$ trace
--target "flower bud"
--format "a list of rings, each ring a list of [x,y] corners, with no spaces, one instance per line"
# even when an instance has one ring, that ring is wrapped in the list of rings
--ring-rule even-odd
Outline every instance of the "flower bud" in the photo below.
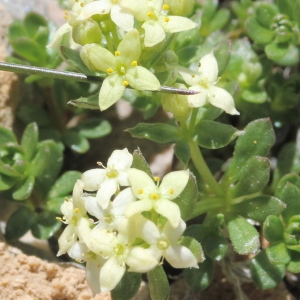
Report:
[[[171,14],[178,16],[188,16],[192,14],[194,6],[194,1],[188,0],[165,0],[164,3],[169,6],[169,11],[170,9]]]
[[[164,110],[172,113],[175,119],[187,119],[191,111],[191,109],[188,105],[188,100],[186,95],[174,94],[164,94],[161,101]],[[180,88],[186,88],[184,84],[175,84],[175,87]]]
[[[75,42],[81,45],[84,45],[94,43],[100,43],[102,38],[102,33],[100,28],[97,22],[93,20],[90,19],[85,21],[80,22],[76,22],[73,27],[72,33],[72,37]]]

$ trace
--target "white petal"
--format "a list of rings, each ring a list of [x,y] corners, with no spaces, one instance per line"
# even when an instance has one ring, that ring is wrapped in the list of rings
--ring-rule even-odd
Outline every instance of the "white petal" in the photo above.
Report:
[[[75,226],[73,225],[68,225],[64,230],[58,240],[59,248],[59,252],[58,250],[57,256],[59,256],[67,252],[71,247],[77,240],[77,236],[75,233]]]
[[[118,186],[117,181],[114,179],[106,179],[102,184],[96,195],[96,198],[99,205],[104,209],[106,209],[108,206],[110,202],[112,195],[114,195],[117,190]]]
[[[110,12],[112,4],[111,5],[111,0],[103,0],[99,1],[95,1],[87,4],[81,9],[77,19],[79,21],[85,20],[91,17],[96,14],[106,14]]]
[[[113,256],[108,259],[103,266],[100,272],[100,286],[101,292],[106,292],[110,291],[116,287],[116,286],[122,278],[126,270],[125,263],[121,264],[117,260],[116,256]]]
[[[87,246],[83,243],[77,242],[68,250],[68,255],[75,260],[85,260],[84,254],[85,256],[85,254],[88,250]]]
[[[185,69],[185,68],[180,67],[176,67],[176,71],[177,69],[180,75],[181,75],[183,79],[188,85],[193,86],[197,85],[196,86],[198,89],[197,84],[200,82],[201,78],[197,75],[196,75],[190,71]],[[195,90],[194,87],[193,90]]]
[[[100,254],[104,256],[110,256],[113,251],[113,249],[117,242],[116,237],[113,233],[104,229],[101,229],[93,228],[90,232],[88,236],[85,237],[85,242],[89,249],[93,252],[97,254]]]
[[[164,29],[165,32],[168,32],[173,33],[185,31],[190,30],[198,26],[198,24],[187,18],[178,16],[160,16],[159,19],[161,25]]]
[[[198,268],[197,260],[190,250],[187,247],[179,245],[173,245],[168,248],[165,252],[165,257],[168,262],[175,268],[192,268],[190,267]]]
[[[164,177],[160,186],[159,185],[159,189],[164,197],[168,199],[173,199],[175,198],[183,191],[187,184],[189,177],[189,170],[186,170],[182,171],[177,171],[169,173],[165,176]]]
[[[189,95],[188,98],[188,103],[189,107],[201,107],[204,105],[205,105],[207,98],[207,89],[202,88],[199,86],[193,86],[188,89],[192,90],[199,91],[199,93],[194,95]]]
[[[133,29],[134,21],[134,17],[132,13],[131,14],[129,10],[126,10],[122,8],[118,5],[113,5],[112,9],[111,10],[111,18],[114,23],[119,27],[125,31],[129,31]]]
[[[153,201],[149,199],[144,199],[142,200],[136,201],[132,203],[129,203],[125,211],[125,216],[128,218],[138,213],[140,213],[144,211],[148,211],[152,209],[153,207]]]
[[[159,43],[165,39],[165,32],[160,23],[156,21],[151,20],[143,23],[142,28],[144,28],[145,32],[145,34],[144,43],[146,47],[151,47]]]
[[[103,218],[105,213],[102,207],[99,205],[98,204],[96,197],[90,196],[87,196],[83,197],[84,202],[86,210],[87,210],[89,214],[97,218],[97,219],[101,219]]]
[[[217,61],[215,57],[213,52],[210,52],[202,57],[199,62],[199,69],[198,67],[199,76],[200,76],[202,80],[206,81],[209,83],[213,84],[217,80],[218,76],[218,66]]]
[[[92,169],[83,173],[81,179],[84,183],[84,190],[89,191],[97,191],[99,188],[102,182],[104,181],[106,172],[104,169]]]
[[[53,37],[51,42],[47,45],[47,48],[57,48],[61,46],[61,42],[65,34],[72,31],[72,26],[71,26],[67,23],[63,25],[55,32],[55,33]]]
[[[127,148],[126,148],[122,150],[114,150],[112,153],[112,154],[108,160],[107,165],[108,167],[113,168],[119,170],[126,170],[131,167],[133,161],[133,157],[131,153],[130,154]]]
[[[230,93],[225,90],[225,89],[213,86],[210,86],[209,90],[208,101],[213,105],[224,110],[227,113],[233,115],[239,115],[239,113],[235,108],[234,100]]]
[[[85,214],[86,210],[84,206],[84,203],[82,197],[83,192],[83,188],[84,184],[83,181],[79,180],[78,179],[74,186],[72,197],[73,201],[73,205],[74,209],[77,208],[78,208],[81,214]]]
[[[151,193],[157,193],[158,189],[151,177],[146,173],[140,170],[133,168],[132,168],[127,171],[129,178],[133,191],[133,192],[137,198],[142,198],[146,197]]]
[[[175,227],[171,226],[170,222],[167,222],[164,227],[162,231],[171,245],[176,243],[179,237],[182,236],[183,232],[184,232],[186,227],[186,224],[181,218],[177,227]]]
[[[134,247],[130,252],[128,256],[125,261],[126,263],[129,267],[128,271],[143,273],[145,273],[151,270],[157,266],[158,265],[158,261],[145,249],[140,247]]]
[[[118,171],[117,181],[120,186],[130,186],[130,183],[128,175],[126,171]]]
[[[94,295],[101,292],[100,289],[100,283],[99,279],[100,275],[100,271],[103,263],[99,262],[99,259],[94,259],[96,260],[88,260],[86,264],[86,280],[88,284],[88,285],[92,291],[93,295]]]
[[[67,220],[70,220],[72,218],[74,211],[74,207],[72,201],[67,201],[65,200],[62,204],[60,209],[61,209],[62,214],[66,217]]]
[[[179,223],[181,215],[178,205],[169,200],[160,199],[155,202],[154,203],[154,210],[160,214],[167,218],[173,227],[177,227]]]
[[[136,199],[131,188],[126,188],[117,195],[112,204],[111,213],[116,216],[121,216],[123,215],[128,204],[135,201]]]

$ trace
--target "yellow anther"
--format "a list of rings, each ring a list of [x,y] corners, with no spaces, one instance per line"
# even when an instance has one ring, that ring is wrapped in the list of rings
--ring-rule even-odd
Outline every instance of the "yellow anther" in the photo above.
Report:
[[[169,20],[169,17],[165,17],[164,20],[165,22],[169,22],[170,18]]]
[[[123,83],[123,84],[125,87],[129,85],[128,81],[124,80]]]
[[[133,66],[137,66],[137,61],[135,60],[133,61],[132,61],[131,65]]]
[[[150,198],[153,200],[158,200],[160,197],[160,195],[156,193],[154,193],[150,195]]]
[[[160,177],[154,176],[153,178],[155,182],[156,182],[160,181]]]
[[[194,78],[195,76],[194,72],[193,74],[192,72],[191,77]]]
[[[120,56],[121,55],[120,51],[115,51],[115,56]]]
[[[148,17],[153,18],[155,16],[154,12],[151,12],[151,11],[147,13]]]
[[[169,6],[165,4],[162,6],[163,10],[169,10]]]
[[[76,213],[78,213],[80,211],[79,208],[75,208],[74,211]]]
[[[61,221],[62,221],[62,218],[60,217],[56,217],[56,220]]]
[[[173,194],[174,192],[174,191],[171,187],[169,190],[169,194]]]
[[[84,5],[84,3],[81,3],[80,6],[83,7]]]
[[[67,202],[69,202],[69,198],[67,197],[66,197],[63,199]]]
[[[136,192],[139,194],[143,194],[143,191],[144,190],[140,189]]]
[[[108,74],[112,74],[114,70],[112,68],[108,68],[107,71]]]

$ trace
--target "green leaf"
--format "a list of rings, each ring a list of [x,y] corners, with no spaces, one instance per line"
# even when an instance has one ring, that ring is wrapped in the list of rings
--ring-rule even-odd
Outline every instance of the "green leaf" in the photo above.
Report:
[[[23,122],[27,124],[28,123],[34,122],[38,124],[38,126],[46,126],[50,125],[50,120],[48,115],[44,108],[40,105],[36,104],[35,105],[31,105],[27,104],[29,105],[20,105],[17,111],[17,115]]]
[[[150,123],[140,123],[135,126],[135,127],[127,129],[126,131],[128,131],[131,135],[132,136],[138,138],[143,138],[151,140],[162,144],[173,143],[177,141],[180,136],[180,134],[177,127],[170,125],[162,123],[148,124]]]
[[[179,139],[176,141],[175,148],[175,154],[177,158],[181,161],[184,166],[187,166],[189,161],[190,161],[190,149],[188,144],[185,139]]]
[[[38,127],[36,123],[35,122],[28,125],[27,126],[22,136],[21,143],[21,147],[23,148],[24,152],[25,159],[29,161],[32,159],[36,151],[37,146],[38,142]]]
[[[8,219],[5,231],[5,238],[9,241],[15,240],[18,239],[24,235],[31,227],[36,221],[36,216],[34,212],[30,209],[26,207],[21,207],[13,213]]]
[[[287,205],[286,209],[282,212],[282,216],[286,223],[288,223],[289,219],[296,214],[300,213],[300,189],[294,185],[288,182],[281,191],[280,191],[275,195],[279,198],[285,203],[287,204]]]
[[[84,74],[89,75],[95,75],[95,73],[90,71],[86,65],[83,62],[80,56],[80,52],[77,50],[71,49],[63,46],[60,48],[60,52],[65,62],[66,61],[68,63],[71,68],[76,70]],[[97,100],[97,105],[98,103],[98,98]],[[98,108],[99,110],[99,106],[98,104]]]
[[[62,223],[57,221],[56,219],[56,215],[51,212],[45,211],[37,215],[36,221],[31,228],[32,235],[39,239],[48,239],[54,235],[60,228]]]
[[[111,132],[112,128],[109,122],[105,120],[97,118],[89,118],[80,123],[76,128],[77,129],[78,129],[80,134],[85,137],[90,139],[99,138],[103,137],[107,135]]]
[[[23,181],[17,185],[16,186],[12,195],[13,199],[18,200],[24,200],[29,198],[33,190],[35,181],[35,177],[33,176],[29,176]]]
[[[268,58],[272,60],[278,60],[284,56],[288,51],[289,44],[287,43],[276,43],[275,42],[268,44],[265,48],[265,52]]]
[[[27,31],[22,20],[13,20],[13,22],[9,25],[8,32],[8,37],[10,42],[11,42],[18,38],[22,36],[27,36]]]
[[[133,162],[131,167],[134,168],[138,169],[145,172],[152,178],[153,176],[150,168],[147,162],[141,152],[140,149],[138,149],[133,152]]]
[[[238,136],[239,132],[237,129],[230,125],[224,124],[218,122],[210,121],[200,121],[197,125],[195,129],[194,135],[196,136],[196,140],[199,145],[205,148],[212,149],[216,149],[221,148],[227,145],[234,139]]]
[[[48,198],[46,202],[46,207],[47,211],[54,213],[57,215],[60,215],[61,213],[61,205],[63,204],[64,200],[64,198],[62,197],[57,197],[53,198]]]
[[[39,29],[41,27],[47,27],[48,25],[48,24],[45,18],[41,15],[37,13],[33,12],[30,12],[25,16],[24,21],[24,25],[28,33],[29,38],[30,37],[34,37],[36,33]]]
[[[23,36],[25,37],[20,37],[17,39],[11,42],[14,51],[23,58],[35,65],[39,66],[44,64],[46,59],[45,54],[45,53],[40,45],[35,41],[28,37]]]
[[[285,274],[285,266],[283,265],[274,265],[269,261],[265,251],[261,251],[251,262],[250,267],[252,278],[255,283],[259,288],[264,290],[276,287],[280,281],[281,281]]]
[[[62,138],[65,145],[66,145],[74,151],[78,153],[84,153],[88,151],[90,147],[90,145],[87,139],[78,132],[74,130],[71,129],[69,130],[64,131]]]
[[[210,32],[214,32],[214,31],[222,29],[226,24],[229,20],[230,16],[230,12],[229,10],[225,8],[220,8],[222,9],[218,9],[216,13],[213,18],[212,18],[208,24],[209,24],[209,28]]]
[[[205,289],[209,286],[212,281],[214,272],[214,261],[209,258],[206,258],[203,262],[199,264],[199,269],[192,268],[183,270],[183,276],[184,280],[188,287],[192,292],[197,293]]]
[[[244,165],[251,156],[267,156],[271,147],[275,141],[275,137],[272,125],[269,119],[260,119],[251,122],[247,125],[242,134],[237,140],[233,157],[233,159],[226,174],[226,176],[230,177],[230,183],[235,182],[239,177]]]
[[[263,195],[244,201],[233,206],[233,211],[238,214],[248,219],[251,219],[258,222],[262,224],[269,215],[278,216],[285,209],[286,205],[276,197],[266,195]]]
[[[300,254],[299,252],[291,251],[291,260],[287,266],[287,270],[290,272],[295,273],[300,273]]]
[[[203,248],[206,256],[209,256],[212,260],[216,260],[219,261],[223,259],[227,253],[228,247],[226,239],[216,231],[210,231],[204,239],[202,243]]]
[[[235,217],[231,217],[227,223],[227,227],[229,232],[229,236],[231,240],[234,250],[238,253],[244,255],[254,253],[258,250],[260,245],[259,238],[259,234],[255,228],[249,223],[248,223],[246,219],[242,217],[237,216]]]
[[[273,243],[283,241],[284,228],[281,221],[279,217],[271,215],[269,215],[265,221],[263,225],[263,232],[264,236],[268,241]]]
[[[270,262],[273,264],[277,264],[284,265],[289,263],[291,259],[289,251],[286,246],[284,242],[278,242],[280,243],[276,243],[269,245],[266,249],[266,253]]]
[[[287,174],[281,178],[281,179],[278,183],[276,187],[275,194],[276,196],[280,195],[280,194],[287,183],[291,183],[292,184],[298,188],[300,189],[300,179],[299,175],[298,175],[294,173],[289,173],[291,174]]]
[[[67,103],[79,108],[90,109],[94,109],[99,110],[99,95],[98,93],[87,97],[81,97],[75,100],[71,100]]]
[[[147,273],[147,276],[149,284],[150,295],[152,300],[165,300],[169,299],[170,291],[170,289],[167,277],[161,265],[158,265],[157,267]]]
[[[262,26],[269,29],[273,21],[273,18],[279,13],[278,9],[276,5],[272,3],[268,3],[264,2],[263,3],[259,3],[255,10],[255,15],[256,19]]]
[[[22,176],[22,174],[16,170],[11,166],[7,164],[4,164],[1,160],[0,163],[0,173],[7,176],[12,177],[13,177],[17,178]]]
[[[181,218],[184,220],[187,220],[191,214],[197,201],[198,197],[198,192],[196,178],[192,173],[190,173],[188,182],[186,186],[180,195],[173,200],[173,202],[179,206],[181,214]]]
[[[0,148],[1,146],[2,148],[3,144],[11,142],[12,143],[17,143],[16,137],[15,137],[14,133],[10,130],[6,128],[1,126],[0,129]]]
[[[246,21],[245,23],[245,27],[247,32],[249,36],[255,43],[264,45],[268,44],[273,40],[274,36],[273,32],[270,30],[260,25],[257,20],[254,16],[250,16]]]
[[[112,300],[128,300],[132,299],[138,291],[140,287],[141,281],[141,274],[132,272],[125,272],[125,273],[121,280],[118,284],[111,292],[111,294]]]
[[[81,172],[75,171],[67,171],[57,179],[53,186],[51,188],[48,194],[48,198],[49,198],[61,197],[62,198],[68,195],[72,194],[73,189],[75,184],[77,180],[81,178]]]
[[[269,180],[270,164],[269,160],[265,157],[253,156],[240,168],[240,177],[237,183],[229,193],[234,197],[239,197],[245,195],[252,194],[261,191],[267,184]]]
[[[9,189],[16,183],[15,179],[8,176],[0,173],[0,191],[4,191]]]

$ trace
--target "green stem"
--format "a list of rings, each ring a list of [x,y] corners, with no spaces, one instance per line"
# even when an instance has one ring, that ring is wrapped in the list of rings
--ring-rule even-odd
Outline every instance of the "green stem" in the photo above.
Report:
[[[214,192],[216,195],[223,196],[223,193],[224,194],[222,189],[210,171],[207,165],[204,160],[201,152],[196,142],[194,141],[190,141],[189,143],[191,158],[197,170],[202,178]]]

